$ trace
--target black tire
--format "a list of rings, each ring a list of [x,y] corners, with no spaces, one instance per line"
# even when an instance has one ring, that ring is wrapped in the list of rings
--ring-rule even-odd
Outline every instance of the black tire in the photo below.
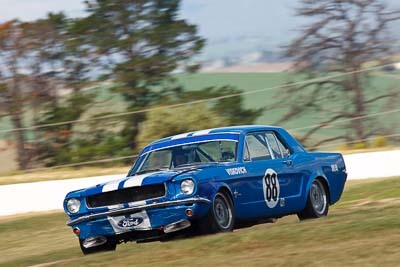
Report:
[[[113,251],[116,249],[117,244],[116,242],[111,240],[107,240],[107,241],[105,244],[98,246],[87,248],[86,249],[83,245],[83,240],[79,238],[79,242],[81,250],[84,255],[92,254],[100,252]]]
[[[235,222],[235,217],[232,199],[228,194],[220,191],[215,196],[209,211],[207,215],[197,223],[199,229],[201,233],[209,233],[228,232],[233,231]]]
[[[327,215],[329,210],[329,199],[327,189],[321,180],[317,179],[313,181],[313,182],[309,191],[306,206],[303,211],[297,214],[299,219],[302,220],[308,219],[319,218]]]

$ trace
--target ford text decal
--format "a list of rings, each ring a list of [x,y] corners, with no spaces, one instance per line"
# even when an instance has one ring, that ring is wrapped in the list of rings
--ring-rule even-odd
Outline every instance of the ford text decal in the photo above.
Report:
[[[118,226],[123,228],[127,228],[134,227],[140,225],[143,221],[143,219],[138,217],[136,218],[126,218],[118,222]]]

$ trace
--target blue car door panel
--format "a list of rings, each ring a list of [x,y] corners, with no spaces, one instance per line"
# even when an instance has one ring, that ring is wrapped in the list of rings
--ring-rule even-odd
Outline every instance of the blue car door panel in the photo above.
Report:
[[[241,193],[240,206],[237,210],[239,215],[243,214],[244,217],[271,217],[279,214],[291,212],[296,206],[288,205],[288,202],[296,203],[301,195],[302,179],[302,175],[295,163],[296,157],[293,155],[286,157],[277,144],[273,145],[272,133],[266,132],[258,132],[246,135],[246,144],[245,161],[247,172],[246,182],[242,182],[238,187]]]

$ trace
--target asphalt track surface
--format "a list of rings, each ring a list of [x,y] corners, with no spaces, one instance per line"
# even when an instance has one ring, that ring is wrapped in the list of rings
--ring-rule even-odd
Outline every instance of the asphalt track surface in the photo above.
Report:
[[[4,216],[32,212],[59,210],[63,209],[63,201],[66,194],[71,191],[91,186],[116,179],[123,178],[125,174],[112,175],[63,180],[16,184],[13,184],[0,186],[0,216]],[[357,179],[380,178],[400,176],[400,150],[394,150],[390,151],[374,152],[344,155],[349,180]]]

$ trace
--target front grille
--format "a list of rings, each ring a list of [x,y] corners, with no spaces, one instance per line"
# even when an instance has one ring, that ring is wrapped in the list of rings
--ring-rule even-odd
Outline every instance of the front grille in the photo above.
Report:
[[[161,197],[165,195],[165,184],[156,184],[154,185],[149,185],[133,187],[102,193],[86,197],[87,206],[90,208],[94,208],[99,207],[108,206],[139,201],[155,198]]]

